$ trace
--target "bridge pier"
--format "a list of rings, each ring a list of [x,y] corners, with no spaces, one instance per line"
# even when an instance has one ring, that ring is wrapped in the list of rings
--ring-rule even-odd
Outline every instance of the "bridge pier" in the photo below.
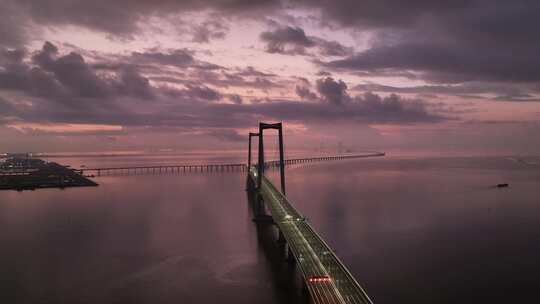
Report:
[[[286,242],[284,245],[284,255],[285,261],[286,261],[291,264],[295,264],[296,260],[293,253],[291,251],[290,247]]]
[[[277,242],[280,243],[286,243],[286,240],[281,230],[278,229],[278,237]]]

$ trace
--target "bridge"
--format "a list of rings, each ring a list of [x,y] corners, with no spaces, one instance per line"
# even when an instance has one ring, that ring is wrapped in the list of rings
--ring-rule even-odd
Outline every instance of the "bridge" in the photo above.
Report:
[[[182,164],[164,165],[142,166],[107,167],[91,168],[85,168],[77,169],[75,170],[82,174],[89,173],[93,173],[98,176],[107,175],[153,174],[173,173],[190,172],[215,172],[246,171],[246,165],[238,163],[231,163],[229,164]]]
[[[276,225],[279,232],[278,240],[285,243],[286,259],[295,262],[301,272],[303,280],[313,303],[343,303],[372,304],[371,299],[349,271],[319,234],[315,231],[305,218],[293,205],[285,195],[285,165],[287,161],[283,159],[283,136],[281,123],[273,124],[260,123],[258,133],[249,133],[248,169],[247,185],[248,191],[256,197],[253,208],[256,222],[270,222]],[[264,161],[264,138],[263,133],[265,129],[276,129],[278,133],[280,160],[271,163],[280,168],[281,192],[263,175],[268,163]],[[252,137],[258,137],[259,142],[258,155],[258,164],[251,165],[251,143]],[[373,153],[362,157],[383,156],[385,153]],[[266,208],[270,211],[271,215],[266,215]]]
[[[226,164],[175,164],[165,165],[143,166],[102,167],[74,169],[81,174],[90,174],[99,176],[106,175],[127,175],[150,174],[180,173],[187,172],[246,172],[248,167],[242,163],[228,163]],[[375,156],[384,156],[384,153],[378,152],[372,152],[364,154],[342,155],[300,158],[285,159],[283,164],[288,165],[326,161],[342,160],[346,159],[370,157]],[[279,160],[265,161],[265,168],[277,168],[280,164]],[[25,173],[23,171],[19,172],[11,172],[10,174]],[[0,170],[0,177],[3,173]]]

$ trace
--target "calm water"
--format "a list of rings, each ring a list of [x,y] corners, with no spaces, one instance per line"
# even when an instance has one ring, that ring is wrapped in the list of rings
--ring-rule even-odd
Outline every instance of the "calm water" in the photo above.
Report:
[[[0,191],[0,303],[293,303],[303,301],[296,271],[281,261],[270,231],[258,230],[252,222],[245,191],[245,177],[240,173],[195,174],[101,177],[96,179],[100,187],[59,190],[51,189],[29,192]],[[423,158],[389,156],[384,158],[332,162],[289,168],[287,172],[287,194],[335,250],[376,303],[507,303],[533,299],[540,277],[540,158],[477,157]],[[82,164],[103,166],[148,163],[179,163],[184,159],[161,157],[142,158],[135,157],[51,159],[77,167]],[[496,189],[493,184],[510,183],[510,188]],[[235,157],[228,157],[211,162],[233,161]]]

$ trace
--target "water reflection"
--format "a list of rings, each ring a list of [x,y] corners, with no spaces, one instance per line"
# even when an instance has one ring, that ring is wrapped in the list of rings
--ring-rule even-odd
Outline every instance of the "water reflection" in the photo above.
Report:
[[[540,200],[540,170],[531,166],[525,166],[501,157],[479,158],[446,158],[408,159],[388,157],[384,159],[373,159],[350,162],[327,163],[287,172],[288,195],[336,250],[376,303],[485,303],[503,303],[531,299],[535,292],[534,286],[540,277],[540,265],[537,261],[540,251],[540,210],[537,205]],[[505,189],[492,188],[498,182],[508,182],[511,188]]]
[[[274,284],[275,275],[265,252],[260,246],[245,197],[244,176],[240,174],[230,174],[225,178],[218,174],[199,174],[188,176],[140,176],[99,178],[100,186],[95,189],[72,188],[63,191],[54,189],[30,192],[1,192],[0,197],[0,224],[6,228],[0,231],[1,250],[0,255],[2,290],[0,297],[7,303],[51,303],[58,302],[93,303],[215,303],[216,299],[237,303],[276,303],[287,297],[288,290],[282,290]]]
[[[180,175],[101,177],[97,188],[48,189],[30,192],[0,191],[0,303],[216,303],[295,303],[305,298],[298,286],[298,273],[281,259],[274,228],[254,225],[245,192],[245,176],[241,173],[205,173]],[[496,303],[525,301],[533,296],[540,277],[540,208],[540,172],[536,159],[494,157],[486,158],[396,158],[391,157],[322,163],[311,166],[297,166],[287,169],[287,191],[291,199],[335,250],[376,303]],[[501,182],[510,183],[509,189],[496,189],[491,186]],[[121,159],[118,163],[132,163]]]

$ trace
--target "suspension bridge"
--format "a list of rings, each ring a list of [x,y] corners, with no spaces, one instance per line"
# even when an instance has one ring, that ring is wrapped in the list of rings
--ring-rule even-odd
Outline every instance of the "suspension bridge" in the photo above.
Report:
[[[300,270],[303,280],[313,303],[368,304],[373,303],[365,291],[346,267],[323,239],[313,228],[304,217],[287,198],[285,187],[285,165],[292,162],[283,158],[284,153],[282,123],[271,124],[259,123],[259,133],[249,133],[248,164],[247,189],[255,197],[253,209],[255,222],[273,223],[278,229],[278,240],[285,243],[285,251],[286,259],[294,262]],[[267,129],[274,129],[278,131],[279,149],[280,160],[270,162],[272,165],[280,168],[281,191],[280,192],[264,174],[268,164],[265,160],[264,149],[264,139],[263,132]],[[253,137],[258,137],[258,162],[252,166],[251,149]],[[385,153],[373,153],[368,155],[347,157],[349,158],[383,156]],[[327,160],[347,159],[346,157],[336,158],[331,157]],[[268,208],[270,215],[266,214]]]

